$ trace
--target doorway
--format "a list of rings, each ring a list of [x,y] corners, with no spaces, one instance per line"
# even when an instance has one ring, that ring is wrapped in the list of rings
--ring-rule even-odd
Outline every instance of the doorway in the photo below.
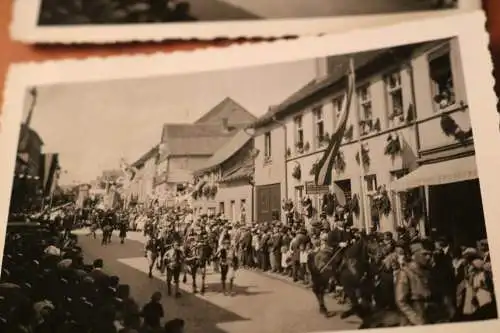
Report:
[[[431,232],[439,236],[448,237],[456,245],[462,245],[475,247],[477,241],[486,238],[486,227],[480,190],[479,179],[461,182],[429,187],[429,223],[431,227]]]

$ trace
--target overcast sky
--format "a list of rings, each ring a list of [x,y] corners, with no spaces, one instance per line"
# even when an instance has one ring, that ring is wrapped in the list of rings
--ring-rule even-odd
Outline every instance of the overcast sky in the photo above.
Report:
[[[39,134],[44,142],[44,152],[56,152],[60,154],[60,162],[64,172],[59,183],[64,184],[89,181],[101,174],[102,170],[117,168],[121,158],[125,158],[128,162],[132,162],[160,141],[162,123],[178,123],[193,122],[228,96],[232,98],[256,116],[264,114],[270,105],[279,103],[314,77],[316,68],[314,60],[219,72],[211,72],[189,75],[161,77],[136,80],[96,82],[85,84],[71,84],[44,86],[38,88],[38,97],[31,125]],[[31,103],[28,96],[26,106]]]

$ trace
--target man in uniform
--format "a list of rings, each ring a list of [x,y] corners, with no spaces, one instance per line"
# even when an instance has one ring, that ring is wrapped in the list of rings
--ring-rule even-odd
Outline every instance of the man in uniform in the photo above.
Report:
[[[412,243],[410,246],[412,257],[407,266],[401,269],[397,278],[395,288],[395,294],[396,304],[403,315],[403,325],[409,325],[414,326],[435,323],[442,321],[443,307],[436,303],[431,281],[432,257],[434,249],[433,243],[426,240],[420,240]]]
[[[146,245],[145,257],[146,256],[148,260],[149,273],[148,274],[149,278],[152,278],[152,271],[158,257],[160,253],[161,248],[160,247],[160,241],[155,237],[151,237],[148,241]]]
[[[229,240],[225,240],[216,255],[219,260],[220,264],[221,278],[222,290],[224,294],[233,293],[234,281],[239,264],[237,255],[236,250]],[[229,276],[229,290],[226,289],[226,283]]]
[[[173,245],[165,254],[163,259],[167,272],[166,276],[167,288],[168,295],[172,294],[171,286],[173,280],[174,283],[175,292],[174,294],[176,298],[181,296],[179,288],[179,280],[181,269],[184,259],[184,255],[180,247],[180,243],[177,239],[173,244]]]

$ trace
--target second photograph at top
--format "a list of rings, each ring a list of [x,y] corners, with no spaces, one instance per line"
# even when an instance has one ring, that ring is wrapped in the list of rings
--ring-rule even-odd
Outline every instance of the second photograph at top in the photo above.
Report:
[[[36,43],[53,43],[57,42],[70,43],[79,42],[92,43],[139,40],[153,40],[194,38],[199,39],[254,37],[274,37],[311,35],[328,33],[380,23],[404,21],[410,17],[417,18],[443,14],[464,9],[480,9],[481,1],[475,0],[293,0],[99,0],[86,1],[79,0],[17,0],[14,6],[13,37],[19,40]]]

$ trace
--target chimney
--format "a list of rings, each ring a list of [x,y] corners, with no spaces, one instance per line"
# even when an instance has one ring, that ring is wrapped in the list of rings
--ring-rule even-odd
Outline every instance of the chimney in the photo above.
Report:
[[[228,119],[227,117],[221,119],[223,131],[225,132],[229,132],[230,130],[229,126]]]

